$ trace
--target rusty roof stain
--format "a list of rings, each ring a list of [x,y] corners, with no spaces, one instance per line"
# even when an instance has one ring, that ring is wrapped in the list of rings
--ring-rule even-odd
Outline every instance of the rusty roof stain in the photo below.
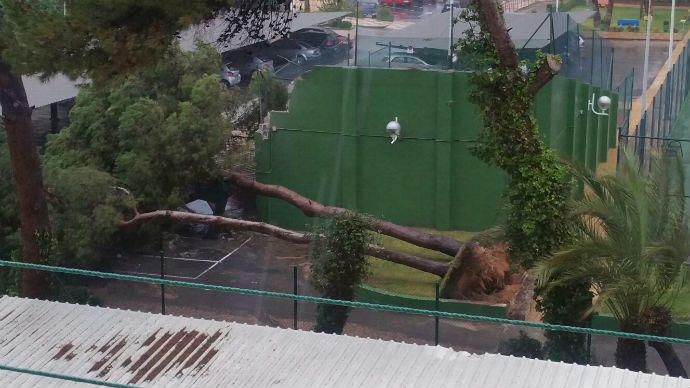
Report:
[[[526,359],[490,354],[477,355],[436,346],[427,346],[233,323],[187,318],[2,296],[0,300],[0,317],[13,310],[13,318],[1,323],[0,363],[37,370],[144,387],[262,387],[271,386],[294,387],[399,387],[447,386],[533,388],[625,388],[690,388],[690,380],[603,367],[595,367]],[[0,370],[0,387],[74,387],[74,382]]]

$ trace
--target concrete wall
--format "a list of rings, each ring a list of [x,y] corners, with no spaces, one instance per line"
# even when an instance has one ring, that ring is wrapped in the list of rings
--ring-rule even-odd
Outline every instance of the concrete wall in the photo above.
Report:
[[[272,131],[268,140],[257,139],[257,179],[262,182],[283,185],[326,204],[345,207],[403,224],[447,229],[480,230],[500,222],[503,215],[502,192],[508,180],[502,172],[483,163],[470,154],[470,149],[482,124],[475,106],[468,101],[469,74],[458,72],[322,67],[305,74],[292,93],[288,112],[272,112],[271,119]],[[537,95],[536,114],[544,139],[562,155],[592,168],[606,159],[607,148],[615,146],[615,110],[610,116],[597,116],[587,111],[587,99],[598,89],[574,80],[557,77]],[[289,228],[308,229],[312,221],[295,208],[283,201],[260,197],[258,205],[261,219]],[[400,119],[402,138],[392,145],[385,132],[385,125],[396,117]],[[613,107],[617,106],[617,96],[613,96]]]

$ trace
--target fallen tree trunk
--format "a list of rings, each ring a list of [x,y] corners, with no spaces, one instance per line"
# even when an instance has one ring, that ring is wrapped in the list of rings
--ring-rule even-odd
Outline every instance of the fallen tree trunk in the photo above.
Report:
[[[332,206],[327,206],[303,196],[283,186],[260,183],[236,173],[230,173],[226,175],[230,181],[242,188],[250,190],[265,196],[281,199],[297,207],[306,215],[310,217],[316,216],[329,217],[347,214],[351,210]],[[369,218],[373,230],[379,233],[402,240],[411,244],[446,254],[454,257],[462,246],[462,243],[448,237],[427,233],[387,221],[374,218]]]
[[[152,212],[138,213],[132,218],[120,223],[120,228],[128,228],[143,223],[156,220],[167,220],[179,223],[193,223],[213,225],[226,230],[234,230],[251,231],[267,235],[298,244],[309,244],[315,235],[290,230],[266,223],[249,221],[217,216],[204,215],[168,210],[158,210]],[[448,265],[440,262],[386,249],[377,245],[369,244],[365,250],[368,255],[403,265],[442,277],[447,273]]]

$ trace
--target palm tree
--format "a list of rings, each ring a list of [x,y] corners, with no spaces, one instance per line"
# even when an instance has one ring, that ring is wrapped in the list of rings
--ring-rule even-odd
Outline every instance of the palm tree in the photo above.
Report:
[[[613,315],[622,330],[628,332],[667,335],[671,323],[670,306],[684,282],[685,262],[690,251],[687,226],[684,211],[683,167],[677,158],[657,157],[651,161],[649,175],[642,174],[636,159],[626,153],[616,174],[598,177],[587,171],[578,170],[577,175],[584,181],[588,194],[574,203],[571,210],[575,226],[575,237],[572,243],[542,262],[536,267],[541,286],[548,287],[572,281],[588,281],[596,296],[592,310],[606,306]],[[617,367],[638,371],[646,371],[646,347],[643,341],[618,338],[615,357]],[[686,373],[673,348],[668,344],[650,343],[658,351],[670,375],[686,377]]]

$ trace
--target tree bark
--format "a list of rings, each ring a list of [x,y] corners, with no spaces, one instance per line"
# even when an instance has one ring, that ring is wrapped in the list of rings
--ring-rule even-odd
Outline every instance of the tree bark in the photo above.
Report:
[[[158,210],[152,212],[138,213],[131,219],[120,223],[120,228],[128,228],[146,222],[163,219],[179,223],[192,223],[214,225],[221,229],[251,231],[267,235],[298,244],[309,244],[312,240],[314,235],[288,230],[268,223],[240,220],[231,218],[165,210]],[[386,249],[377,245],[369,244],[366,249],[367,255],[406,266],[442,277],[447,271],[448,265],[440,262]]]
[[[606,30],[609,30],[611,26],[613,10],[614,8],[614,2],[613,0],[609,0],[608,5],[607,3],[606,13],[604,19],[604,25]]]
[[[601,21],[600,9],[599,5],[598,0],[592,0],[592,2],[594,9],[593,22],[593,26],[596,30],[600,27]]]
[[[561,68],[561,64],[559,60],[554,55],[548,54],[545,61],[541,65],[536,71],[535,77],[533,82],[529,86],[529,91],[532,96],[535,96],[540,89],[544,86],[559,72]]]
[[[494,0],[476,0],[477,10],[481,18],[489,33],[498,53],[499,63],[502,68],[513,70],[517,69],[519,61],[517,52],[508,31],[506,27],[504,18],[498,7],[498,3]]]
[[[297,207],[306,215],[310,217],[316,216],[329,217],[348,214],[350,210],[342,208],[324,205],[301,195],[283,186],[264,184],[245,177],[236,173],[231,173],[226,176],[230,181],[241,187],[255,192],[265,196],[281,199]],[[462,243],[450,238],[423,232],[387,221],[373,218],[369,218],[373,230],[379,233],[393,237],[418,246],[444,253],[450,256],[454,256],[462,246]]]
[[[656,342],[650,341],[649,345],[656,350],[663,362],[667,370],[669,375],[673,377],[678,377],[687,378],[688,376],[686,371],[675,350],[672,345],[668,343]]]
[[[633,371],[647,372],[646,355],[646,345],[644,341],[625,338],[618,338],[615,354],[615,363],[616,367]],[[644,326],[642,319],[632,318],[627,322],[620,322],[621,331],[633,333],[645,333]]]
[[[673,322],[672,313],[668,307],[662,305],[650,307],[644,314],[644,320],[649,334],[660,336],[668,336],[670,332]],[[669,374],[674,377],[680,377],[687,378],[687,373],[672,345],[668,343],[649,341],[649,345],[656,350],[663,362]]]
[[[7,143],[10,155],[20,216],[21,232],[21,253],[22,261],[30,263],[42,263],[44,259],[40,248],[38,236],[49,233],[49,222],[47,206],[45,201],[41,167],[37,150],[35,146],[31,117],[33,108],[29,106],[23,83],[19,75],[14,74],[8,64],[0,59],[0,106],[2,107],[3,121],[7,135]],[[20,289],[20,296],[34,298],[41,298],[46,296],[48,291],[48,284],[46,274],[39,271],[23,270]]]

